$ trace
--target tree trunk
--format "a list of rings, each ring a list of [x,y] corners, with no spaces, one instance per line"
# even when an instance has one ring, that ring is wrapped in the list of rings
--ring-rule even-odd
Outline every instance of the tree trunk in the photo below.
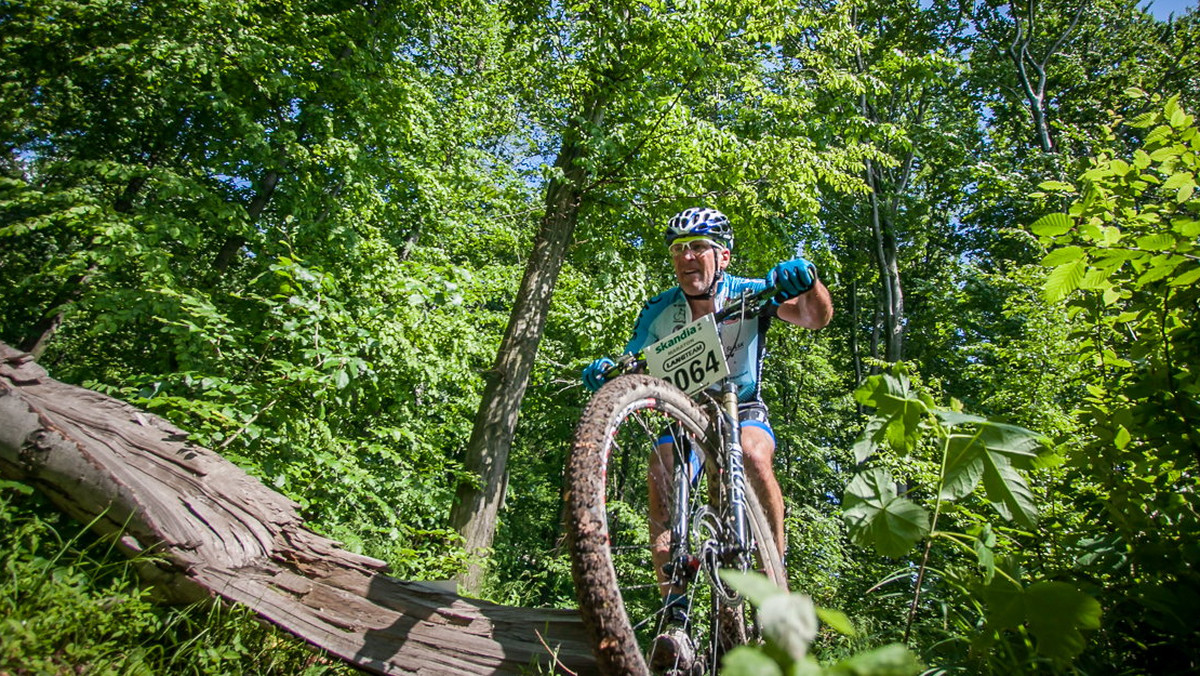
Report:
[[[902,286],[898,266],[898,253],[893,224],[880,205],[880,181],[874,163],[868,160],[866,164],[866,179],[872,191],[870,199],[871,207],[871,224],[875,247],[875,254],[882,292],[884,358],[889,362],[902,361],[904,307]]]
[[[526,673],[535,663],[594,674],[595,667],[578,618],[572,611],[512,608],[461,598],[426,584],[398,581],[383,574],[385,563],[339,549],[335,543],[305,529],[293,504],[211,451],[188,443],[187,434],[158,418],[96,392],[55,382],[27,355],[0,343],[0,476],[21,480],[39,489],[66,512],[117,542],[122,552],[137,556],[140,573],[167,599],[186,602],[217,597],[247,605],[266,620],[363,669],[380,674],[461,674]]]
[[[258,220],[273,196],[280,179],[280,173],[273,169],[267,171],[260,184],[259,189],[247,207],[247,217],[249,225],[254,225]],[[233,262],[240,249],[245,245],[247,240],[242,235],[230,235],[224,241],[213,262],[213,269],[219,273],[226,271]]]
[[[1011,18],[1014,24],[1014,35],[1005,52],[1014,65],[1018,81],[1022,89],[1038,141],[1039,146],[1044,153],[1056,153],[1057,149],[1052,137],[1047,111],[1047,68],[1051,58],[1055,56],[1074,32],[1088,3],[1080,3],[1069,25],[1047,50],[1039,61],[1031,54],[1030,49],[1034,42],[1034,25],[1036,21],[1037,3],[1027,3],[1023,17],[1020,7],[1014,2],[1009,5]]]
[[[850,302],[850,314],[849,349],[853,364],[855,380],[855,388],[862,384],[864,379],[862,355],[859,336],[860,316],[860,302],[858,296],[858,286],[857,279],[851,279],[847,289]]]
[[[491,548],[500,504],[503,498],[507,460],[515,431],[520,407],[543,332],[554,288],[576,225],[586,172],[576,161],[583,155],[582,126],[600,122],[602,103],[594,98],[587,106],[586,122],[576,121],[563,137],[562,147],[555,165],[563,174],[552,180],[547,189],[544,214],[495,363],[489,373],[466,452],[464,468],[472,480],[459,483],[451,516],[452,525],[463,535],[465,547],[474,560],[458,581],[470,593],[478,593],[484,572],[481,560]]]

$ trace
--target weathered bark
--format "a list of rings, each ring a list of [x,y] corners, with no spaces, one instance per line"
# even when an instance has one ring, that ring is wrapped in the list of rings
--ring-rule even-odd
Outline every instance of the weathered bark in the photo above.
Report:
[[[463,467],[475,481],[460,483],[451,515],[451,523],[464,536],[464,545],[476,560],[458,582],[469,591],[478,591],[484,571],[479,559],[491,548],[499,509],[504,493],[507,459],[516,427],[519,411],[543,332],[554,288],[576,225],[586,172],[577,162],[583,153],[582,127],[599,124],[603,103],[594,98],[586,107],[587,114],[564,134],[563,143],[555,165],[563,174],[549,183],[545,203],[546,208],[495,363],[487,375],[481,403],[476,415]]]
[[[579,673],[595,671],[577,616],[571,611],[510,608],[459,597],[424,584],[400,581],[385,576],[383,562],[339,549],[335,543],[304,529],[295,505],[211,451],[189,443],[185,433],[158,418],[96,392],[55,382],[27,355],[0,343],[0,474],[36,486],[65,511],[116,541],[125,553],[138,556],[141,572],[170,600],[187,601],[217,597],[247,605],[266,620],[359,667],[379,674],[482,674],[523,672],[532,662],[553,663],[552,649],[563,667]]]

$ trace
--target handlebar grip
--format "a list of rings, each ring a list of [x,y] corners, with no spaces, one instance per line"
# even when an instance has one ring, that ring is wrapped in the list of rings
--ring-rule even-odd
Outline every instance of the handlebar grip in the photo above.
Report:
[[[753,303],[754,307],[746,314],[756,316],[764,310],[769,300],[783,290],[778,286],[770,286],[756,293],[747,293],[737,298],[730,300],[723,309],[715,314],[714,318],[718,323],[730,316],[738,312],[749,303]]]

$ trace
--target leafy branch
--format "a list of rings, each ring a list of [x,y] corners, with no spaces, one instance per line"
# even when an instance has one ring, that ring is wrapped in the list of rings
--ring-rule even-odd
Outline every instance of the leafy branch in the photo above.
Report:
[[[899,494],[892,473],[883,464],[865,468],[848,484],[844,497],[844,514],[852,538],[860,545],[871,546],[884,556],[903,557],[925,539],[904,633],[905,642],[909,641],[917,616],[935,539],[944,539],[973,557],[982,576],[975,590],[966,587],[965,593],[976,595],[977,605],[984,608],[984,641],[991,641],[1002,629],[1028,629],[1035,635],[1039,654],[1069,660],[1083,650],[1082,629],[1098,629],[1099,607],[1095,600],[1064,582],[1037,581],[1024,586],[1020,574],[996,564],[996,530],[989,525],[967,533],[939,530],[939,522],[947,507],[975,495],[982,486],[982,496],[1001,518],[1030,530],[1036,527],[1039,512],[1025,472],[1057,462],[1048,439],[1022,427],[962,412],[956,401],[950,408],[937,406],[929,395],[916,389],[901,364],[890,373],[873,376],[854,394],[860,403],[875,409],[853,451],[860,464],[873,458],[907,464],[922,452],[928,438],[938,441],[940,459],[932,511],[911,498],[912,490]],[[1078,611],[1052,625],[1039,621],[1042,585],[1055,584],[1053,597]],[[1010,606],[1020,605],[1020,613]]]

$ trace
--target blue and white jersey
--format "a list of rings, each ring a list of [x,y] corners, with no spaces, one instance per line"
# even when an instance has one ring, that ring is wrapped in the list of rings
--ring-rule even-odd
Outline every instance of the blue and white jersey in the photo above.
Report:
[[[760,402],[760,377],[765,347],[765,333],[774,311],[767,311],[762,316],[745,319],[726,319],[718,328],[731,377],[738,387],[739,402]],[[652,298],[646,302],[635,324],[633,336],[625,348],[626,353],[635,353],[677,331],[698,318],[692,314],[686,298],[680,288],[675,287]],[[765,280],[740,278],[726,273],[722,277],[714,296],[715,309],[720,311],[729,298],[736,298],[748,290],[758,293],[767,287]]]

